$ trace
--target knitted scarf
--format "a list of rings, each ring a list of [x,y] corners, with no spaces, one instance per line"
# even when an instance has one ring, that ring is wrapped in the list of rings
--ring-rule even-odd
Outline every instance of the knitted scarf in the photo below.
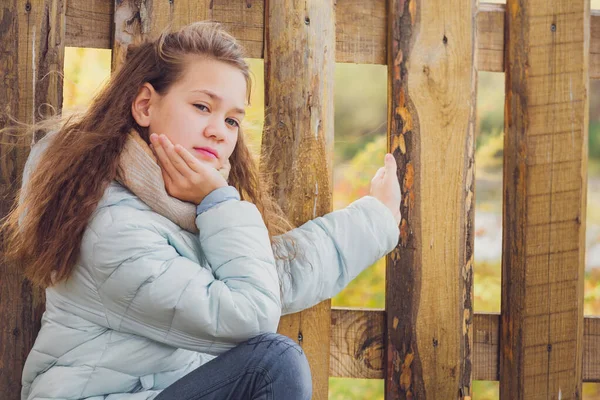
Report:
[[[157,159],[149,145],[142,139],[137,131],[132,130],[121,153],[118,167],[116,180],[132,192],[153,210],[167,218],[185,230],[194,233],[198,232],[195,222],[196,216],[196,205],[176,199],[167,193],[161,170]],[[226,179],[228,171],[220,171]]]

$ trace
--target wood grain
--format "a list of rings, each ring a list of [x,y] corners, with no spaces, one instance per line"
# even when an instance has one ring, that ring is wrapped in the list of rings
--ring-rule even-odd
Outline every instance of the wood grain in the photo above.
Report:
[[[65,3],[60,0],[9,1],[0,8],[0,86],[0,129],[12,124],[9,116],[27,124],[31,124],[50,114],[52,109],[59,112],[62,105],[62,81],[59,74],[63,70],[64,50],[63,32]],[[23,365],[39,331],[42,314],[44,310],[44,295],[42,290],[32,287],[22,274],[22,266],[8,264],[3,260],[0,264],[0,398],[8,400],[20,399],[20,384]],[[10,209],[21,182],[22,173],[32,138],[24,136],[17,142],[14,136],[4,135],[0,139],[0,217],[4,217]],[[18,143],[19,147],[7,144]]]
[[[363,309],[333,307],[331,313],[332,332],[330,349],[331,357],[329,375],[334,377],[384,379],[384,353],[380,350],[384,345],[383,334],[386,328],[386,315],[384,310],[372,309],[367,310]],[[500,324],[500,315],[488,313],[475,313],[473,320],[473,380],[499,381]],[[600,382],[600,317],[585,317],[584,324],[583,382]]]
[[[73,47],[96,48],[110,49],[112,44],[113,16],[114,1],[104,0],[86,0],[84,1],[68,1],[66,7],[66,15],[65,42],[67,46]]]
[[[502,309],[500,368],[500,399],[550,398],[581,399],[583,343],[583,286],[584,276],[587,167],[588,87],[590,3],[585,0],[509,0],[507,4],[506,35],[506,87],[504,165]]]
[[[387,23],[386,0],[336,0],[336,62],[368,64],[387,64]],[[207,15],[200,13],[186,17],[196,20],[207,18],[223,23],[228,29],[244,46],[249,58],[264,58],[264,0],[213,0],[212,11]],[[66,46],[111,48],[113,29],[111,24],[112,18],[112,1],[98,0],[71,0],[67,4]],[[477,12],[477,69],[481,71],[504,72],[504,16],[505,8],[503,4],[481,3]],[[594,10],[591,15],[590,79],[600,79],[600,11]]]
[[[265,2],[265,130],[262,137],[261,172],[271,177],[273,184],[273,194],[292,223],[297,226],[332,211],[333,103],[333,92],[335,57],[335,25],[333,0],[310,0],[299,2],[292,0],[275,0]],[[330,299],[308,310],[282,317],[278,331],[295,340],[304,348],[310,364],[313,380],[313,399],[328,399],[328,388],[330,325]]]
[[[582,374],[584,382],[600,382],[600,317],[591,317],[589,316],[584,319],[583,356],[583,363]]]
[[[336,7],[336,61],[341,62],[363,64],[385,64],[387,55],[387,30],[386,0],[337,0]]]
[[[331,317],[331,335],[329,376],[338,377],[349,377],[367,379],[383,378],[384,372],[384,338],[386,322],[384,310],[345,308],[332,308]]]
[[[491,4],[481,3],[477,13],[477,68],[479,71],[504,72],[504,33],[505,5],[501,4]]]
[[[476,1],[418,0],[408,2],[396,0],[388,2],[388,94],[388,109],[389,149],[397,159],[403,199],[401,207],[400,245],[388,258],[386,281],[387,334],[386,339],[386,399],[426,398],[431,399],[470,398],[471,392],[473,352],[473,307],[474,130],[477,77],[475,65],[475,42],[474,37]]]

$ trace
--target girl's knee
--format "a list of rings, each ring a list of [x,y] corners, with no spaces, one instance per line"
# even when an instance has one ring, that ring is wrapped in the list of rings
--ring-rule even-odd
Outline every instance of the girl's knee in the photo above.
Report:
[[[278,362],[297,362],[306,358],[305,354],[301,346],[288,337],[277,333],[267,333],[255,337],[251,339],[246,344],[254,347],[253,351],[274,356],[275,357],[267,357],[272,358]]]
[[[275,333],[267,333],[256,337],[247,342],[251,345],[261,346],[261,350],[265,352],[266,357],[269,361],[269,374],[275,378],[281,378],[285,383],[286,390],[293,396],[289,398],[310,399],[312,394],[312,380],[310,368],[306,355],[301,346],[289,338],[283,335]]]

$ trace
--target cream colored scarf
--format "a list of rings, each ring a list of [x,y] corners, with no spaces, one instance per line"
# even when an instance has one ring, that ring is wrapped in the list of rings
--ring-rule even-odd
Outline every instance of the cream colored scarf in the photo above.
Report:
[[[160,166],[150,146],[142,139],[137,131],[132,130],[121,153],[118,167],[116,180],[132,192],[152,209],[175,223],[182,228],[193,233],[199,232],[195,223],[196,215],[196,205],[176,199],[167,193]],[[227,180],[228,170],[221,170],[222,174]]]

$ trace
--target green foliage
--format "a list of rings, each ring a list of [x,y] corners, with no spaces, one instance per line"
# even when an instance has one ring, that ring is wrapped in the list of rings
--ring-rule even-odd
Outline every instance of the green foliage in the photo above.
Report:
[[[595,161],[600,161],[600,121],[591,121],[589,129],[589,139],[588,143],[589,149],[589,158]]]
[[[373,135],[381,134],[385,135],[387,128],[387,67],[379,65],[341,64],[336,64],[335,73],[334,105],[335,113],[334,119],[335,139],[335,145],[334,164],[338,164],[348,161],[365,148],[366,144],[372,140]]]

